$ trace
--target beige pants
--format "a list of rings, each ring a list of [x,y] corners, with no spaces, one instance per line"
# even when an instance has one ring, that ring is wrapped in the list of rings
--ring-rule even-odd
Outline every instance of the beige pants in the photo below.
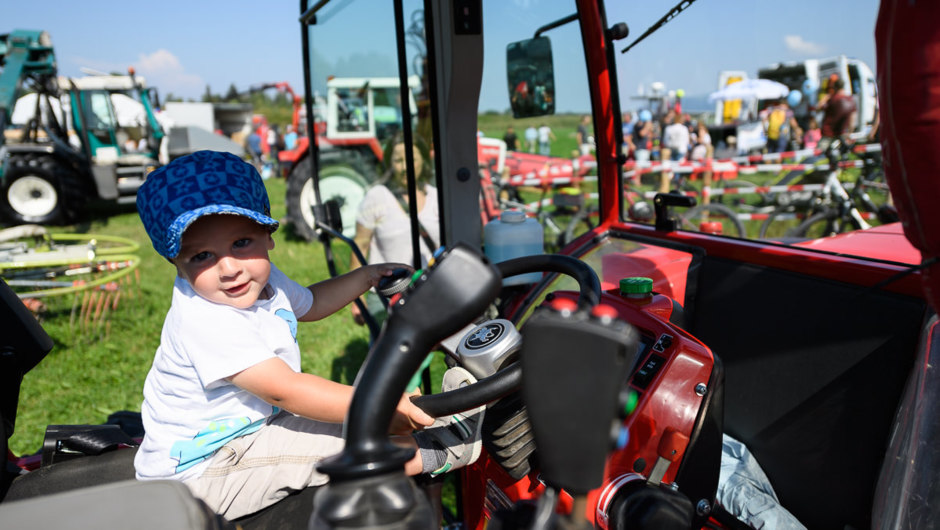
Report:
[[[324,458],[338,453],[343,449],[342,425],[318,422],[282,411],[271,419],[258,431],[231,441],[216,452],[204,474],[185,482],[195,496],[204,500],[211,509],[231,520],[256,512],[304,488],[326,484],[328,477],[316,471],[316,464]]]

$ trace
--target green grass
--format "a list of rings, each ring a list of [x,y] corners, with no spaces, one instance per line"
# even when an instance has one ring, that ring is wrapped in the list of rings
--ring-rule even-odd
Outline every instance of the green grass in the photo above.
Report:
[[[132,239],[141,243],[139,281],[124,291],[116,309],[96,324],[83,325],[71,318],[72,308],[81,305],[81,295],[46,299],[48,310],[40,316],[42,325],[54,342],[54,348],[40,364],[25,376],[22,385],[15,432],[9,444],[15,454],[30,454],[40,450],[46,424],[93,424],[105,422],[110,413],[121,410],[140,411],[143,383],[158,345],[164,317],[169,307],[175,269],[154,251],[136,213],[126,210],[122,212],[110,212],[64,230],[117,235]],[[322,321],[301,325],[298,336],[305,371],[347,383],[352,382],[368,350],[368,331],[353,324],[349,310],[344,310]],[[283,221],[286,215],[284,203],[285,181],[272,179],[266,182],[271,200],[273,217],[282,220],[282,226],[275,234],[276,247],[271,254],[273,262],[291,277],[304,284],[316,282],[329,276],[321,244],[304,241],[294,236]],[[340,270],[345,270],[350,252],[334,244]]]
[[[478,116],[478,128],[486,137],[502,139],[508,126],[513,126],[515,132],[521,143],[524,137],[524,130],[530,125],[537,127],[544,123],[552,129],[556,137],[551,146],[551,155],[558,157],[567,158],[578,157],[578,145],[576,137],[576,130],[581,118],[581,114],[565,114],[519,119],[514,119],[511,114],[483,113]]]

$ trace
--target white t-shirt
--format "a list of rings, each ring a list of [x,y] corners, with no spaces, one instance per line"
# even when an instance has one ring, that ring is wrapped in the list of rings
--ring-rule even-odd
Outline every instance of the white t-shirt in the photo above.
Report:
[[[537,129],[538,135],[538,139],[540,143],[546,143],[550,142],[551,136],[551,129],[547,126],[542,126]]]
[[[376,185],[369,189],[359,206],[356,222],[364,227],[373,231],[368,258],[370,264],[389,262],[401,263],[413,265],[410,220],[409,215],[391,191],[383,185]],[[437,191],[435,187],[428,185],[424,187],[426,196],[424,206],[418,214],[418,219],[434,243],[435,247],[430,250],[421,237],[420,245],[422,258],[422,266],[426,265],[430,257],[440,242],[439,213]]]
[[[182,480],[199,476],[216,450],[235,438],[256,431],[268,417],[277,412],[276,408],[224,379],[277,355],[296,371],[300,372],[300,353],[296,340],[298,315],[305,315],[313,305],[313,296],[309,289],[289,279],[272,264],[270,279],[264,291],[269,295],[245,310],[208,301],[196,294],[186,279],[177,276],[174,285],[171,307],[166,317],[159,346],[144,385],[142,412],[145,436],[135,458],[136,477],[140,480],[170,478]]]
[[[684,125],[680,123],[673,123],[666,127],[664,131],[664,140],[665,146],[678,152],[684,154],[688,152],[690,140],[690,134],[688,128]]]

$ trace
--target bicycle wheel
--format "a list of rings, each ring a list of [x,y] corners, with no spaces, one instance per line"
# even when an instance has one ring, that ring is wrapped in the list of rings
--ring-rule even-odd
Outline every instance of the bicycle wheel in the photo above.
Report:
[[[774,239],[799,237],[796,233],[796,229],[806,217],[804,208],[791,204],[779,206],[774,209],[761,224],[758,236],[761,239]]]
[[[738,178],[729,180],[721,179],[714,187],[722,190],[722,193],[716,196],[717,202],[728,205],[735,206],[748,202],[748,197],[756,194],[753,190],[759,187],[755,183],[742,179]],[[734,193],[725,194],[724,190],[735,190]]]
[[[816,169],[808,170],[793,170],[789,171],[782,177],[773,184],[776,186],[791,186],[797,184],[820,184],[825,181],[828,172]],[[770,192],[763,194],[763,199],[765,203],[786,206],[796,202],[807,200],[813,192],[799,191],[791,191],[787,192]],[[813,156],[805,159],[800,163],[808,165],[815,165],[826,160],[824,156]]]
[[[597,211],[596,207],[584,207],[579,210],[568,222],[563,233],[559,235],[557,243],[558,247],[562,248],[582,234],[594,228],[594,224],[591,218],[593,213]]]
[[[687,210],[679,217],[685,230],[702,231],[702,224],[706,222],[720,222],[722,228],[720,233],[737,237],[745,237],[746,231],[743,224],[737,216],[735,212],[725,205],[718,203],[712,203],[705,205],[700,205]]]
[[[838,211],[831,209],[826,210],[815,214],[809,217],[793,230],[794,236],[813,239],[832,236],[845,232],[853,231],[858,228],[850,218],[841,216]]]

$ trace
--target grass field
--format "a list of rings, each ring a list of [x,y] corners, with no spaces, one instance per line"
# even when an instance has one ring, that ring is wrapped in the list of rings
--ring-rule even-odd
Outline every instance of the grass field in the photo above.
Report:
[[[544,123],[550,127],[555,135],[556,140],[552,142],[551,151],[553,156],[569,158],[577,155],[578,146],[576,136],[576,130],[582,115],[576,114],[562,114],[532,118],[515,119],[509,114],[486,113],[478,115],[478,128],[486,137],[502,139],[508,126],[513,126],[515,132],[521,142],[524,135],[524,130],[531,125],[537,127]]]

